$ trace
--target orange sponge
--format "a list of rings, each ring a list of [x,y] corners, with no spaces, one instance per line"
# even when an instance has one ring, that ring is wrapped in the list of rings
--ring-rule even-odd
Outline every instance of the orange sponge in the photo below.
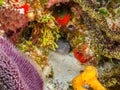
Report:
[[[94,89],[92,90],[105,90],[107,89],[103,86],[102,85],[97,79],[98,75],[97,74],[97,69],[93,66],[87,66],[84,70],[84,72],[73,79],[72,83],[74,90],[88,90],[82,86],[87,85],[88,85],[92,88]]]

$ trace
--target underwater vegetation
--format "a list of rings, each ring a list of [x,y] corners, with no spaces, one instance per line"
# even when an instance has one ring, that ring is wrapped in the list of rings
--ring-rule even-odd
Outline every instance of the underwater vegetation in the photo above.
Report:
[[[54,50],[58,47],[56,43],[56,41],[60,38],[59,31],[59,27],[56,26],[54,22],[55,20],[53,16],[49,15],[43,15],[43,16],[40,21],[37,21],[37,23],[33,24],[35,22],[31,23],[31,26],[34,26],[30,28],[33,28],[32,41],[34,43],[36,43],[36,46],[48,49]]]
[[[33,64],[33,63],[30,62],[29,58],[26,57],[18,50],[5,38],[1,36],[0,37],[0,69],[1,67],[0,73],[1,71],[0,76],[0,84],[1,84],[0,86],[4,88],[6,90],[35,90],[43,90],[43,87],[44,83],[41,76],[37,70],[35,68]]]

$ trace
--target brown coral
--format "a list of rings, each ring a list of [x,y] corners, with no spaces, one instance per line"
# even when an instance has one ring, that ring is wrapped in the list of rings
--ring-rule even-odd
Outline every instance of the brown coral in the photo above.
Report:
[[[17,41],[22,32],[24,27],[27,26],[28,21],[27,17],[23,14],[20,14],[18,10],[17,12],[17,10],[8,8],[9,9],[3,8],[0,10],[0,30],[4,30],[6,35],[10,40],[11,41],[14,43]]]

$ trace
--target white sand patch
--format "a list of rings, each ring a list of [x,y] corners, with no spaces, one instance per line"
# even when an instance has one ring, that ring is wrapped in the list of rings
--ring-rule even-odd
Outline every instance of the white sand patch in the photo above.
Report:
[[[71,84],[72,79],[76,76],[80,74],[80,71],[84,69],[84,66],[79,63],[81,62],[79,62],[74,58],[73,54],[63,55],[53,52],[50,52],[49,56],[48,57],[50,63],[53,69],[54,75],[52,82],[53,84],[54,82],[54,86],[53,86],[49,84],[50,85],[47,85],[49,89],[48,90],[71,90],[69,89],[68,88],[69,84]],[[51,87],[52,86],[52,89]],[[54,89],[53,88],[54,87]]]

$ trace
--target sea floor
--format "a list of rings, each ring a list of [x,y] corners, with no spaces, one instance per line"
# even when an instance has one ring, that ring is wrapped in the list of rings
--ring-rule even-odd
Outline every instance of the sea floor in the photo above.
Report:
[[[84,65],[81,64],[74,58],[73,53],[68,54],[66,55],[62,55],[58,53],[54,52],[50,52],[49,57],[48,55],[48,60],[52,70],[53,70],[53,78],[49,79],[51,78],[48,78],[46,88],[46,90],[73,90],[71,87],[71,82],[74,77],[80,74],[80,72],[84,69]]]
[[[73,90],[72,86],[72,82],[71,84],[73,78],[80,74],[84,69],[84,67],[88,64],[82,64],[74,57],[73,53],[71,53],[64,55],[51,51],[50,52],[48,56],[48,58],[49,66],[45,69],[44,70],[44,75],[48,76],[45,79],[45,90]],[[97,67],[96,65],[96,67],[98,71],[99,78],[101,79],[100,81],[104,86],[111,87],[110,89],[107,90],[118,90],[114,87],[115,85],[119,86],[118,83],[119,81],[115,78],[114,78],[114,74],[118,74],[116,73],[114,73],[115,67],[117,71],[118,70],[120,69],[119,66],[120,64],[115,64],[117,65],[113,64],[116,62],[107,61],[103,62],[103,64],[100,63]],[[52,77],[49,77],[50,74]],[[113,77],[110,76],[112,76],[113,74]],[[113,88],[115,89],[111,89]],[[52,75],[51,74],[52,72]],[[104,83],[106,84],[103,84]]]

